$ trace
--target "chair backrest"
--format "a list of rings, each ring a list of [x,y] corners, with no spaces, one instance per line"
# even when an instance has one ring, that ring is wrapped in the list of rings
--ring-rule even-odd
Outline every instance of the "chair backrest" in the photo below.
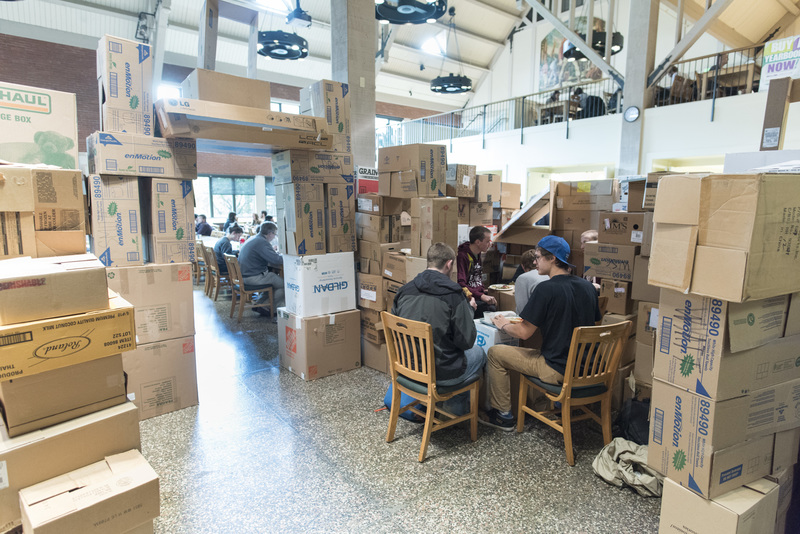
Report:
[[[203,250],[203,241],[201,240],[196,240],[196,250],[200,250],[200,255],[197,259],[203,261],[201,262],[205,262],[205,256]]]
[[[237,257],[229,254],[224,255],[228,271],[229,279],[232,284],[239,284],[241,289],[244,289],[239,262]]]
[[[632,321],[626,321],[610,325],[578,327],[574,329],[564,377],[564,388],[596,385],[604,383],[609,390],[612,386],[611,382],[619,365],[620,358],[630,334],[632,326]]]
[[[609,298],[606,296],[601,296],[599,297],[598,298],[598,306],[600,313],[601,317],[606,314],[608,306]]]
[[[399,374],[416,381],[427,384],[429,387],[435,383],[435,361],[433,345],[432,330],[430,324],[406,319],[396,316],[384,311],[381,316],[387,343],[387,351],[389,356],[390,372],[393,379]]]
[[[212,271],[215,274],[219,273],[219,268],[216,253],[212,247],[204,246],[204,250],[205,258],[206,263]]]

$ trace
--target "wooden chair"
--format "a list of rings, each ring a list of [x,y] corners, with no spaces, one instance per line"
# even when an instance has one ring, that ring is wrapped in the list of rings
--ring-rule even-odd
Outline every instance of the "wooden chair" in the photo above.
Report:
[[[205,253],[207,277],[211,282],[207,293],[210,298],[213,291],[213,300],[217,302],[220,288],[224,282],[226,286],[230,286],[230,278],[227,273],[223,275],[220,271],[216,255],[216,253],[213,248],[205,247]]]
[[[574,466],[574,453],[572,444],[571,423],[590,418],[602,426],[604,445],[611,442],[611,406],[612,388],[621,356],[632,326],[631,320],[619,323],[605,326],[579,327],[574,329],[563,384],[559,385],[548,384],[533,376],[521,375],[520,380],[517,432],[522,432],[526,413],[563,433],[568,465]],[[543,393],[553,403],[560,402],[560,407],[538,411],[526,406],[529,386]],[[587,406],[600,401],[600,416]],[[574,408],[580,411],[575,417],[572,413]]]
[[[197,254],[196,262],[193,262],[194,285],[199,285],[201,277],[203,277],[205,273],[205,264],[203,255],[202,250],[203,244],[202,240],[196,240],[195,250],[200,254]]]
[[[425,419],[421,446],[418,461],[424,461],[432,432],[469,420],[471,441],[477,440],[478,406],[478,397],[480,382],[479,374],[456,386],[440,387],[436,386],[435,360],[431,326],[427,323],[409,320],[381,311],[382,321],[386,338],[392,387],[392,399],[389,425],[386,437],[387,443],[393,440],[400,413],[409,410]],[[437,403],[445,401],[465,391],[470,391],[470,412],[464,415],[456,416],[437,407]],[[415,399],[411,404],[401,407],[401,392]],[[423,404],[426,408],[425,412],[416,408],[416,404]]]
[[[201,242],[199,242],[197,248],[203,261],[204,285],[204,292],[207,296],[211,297],[211,292],[212,284],[209,267],[208,259],[209,255],[209,250],[213,256],[213,250],[206,246]]]
[[[232,292],[230,317],[232,318],[237,305],[237,298],[239,311],[237,322],[241,322],[243,312],[246,306],[250,308],[257,307],[252,301],[253,293],[267,293],[269,300],[270,317],[276,317],[275,312],[272,286],[246,286],[243,282],[240,266],[237,257],[233,255],[225,254],[225,258],[228,271],[228,276]]]

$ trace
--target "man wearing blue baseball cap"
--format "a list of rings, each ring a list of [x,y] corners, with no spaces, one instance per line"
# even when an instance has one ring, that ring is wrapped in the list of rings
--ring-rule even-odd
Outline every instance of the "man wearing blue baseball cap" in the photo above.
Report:
[[[565,240],[557,236],[549,235],[540,240],[536,248],[535,265],[540,275],[547,275],[551,278],[538,284],[520,315],[522,323],[513,324],[503,315],[494,316],[493,323],[497,328],[516,338],[527,339],[540,329],[543,340],[541,350],[503,345],[495,345],[489,349],[486,370],[490,408],[480,422],[507,431],[513,430],[516,423],[511,411],[510,370],[537,377],[546,383],[562,384],[574,327],[591,326],[601,319],[596,291],[591,283],[569,272],[575,267],[569,263],[570,248]]]

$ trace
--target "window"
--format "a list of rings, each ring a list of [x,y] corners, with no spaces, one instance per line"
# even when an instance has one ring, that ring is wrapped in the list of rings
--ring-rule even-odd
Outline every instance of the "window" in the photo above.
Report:
[[[274,111],[286,113],[299,114],[299,104],[272,101],[270,105],[270,110]]]
[[[272,177],[267,176],[265,179],[265,208],[267,215],[271,215],[274,217],[276,214],[277,208],[275,186]]]
[[[182,94],[180,85],[164,83],[159,85],[157,93],[157,99],[170,98],[181,98]]]
[[[422,45],[421,49],[425,52],[434,55],[444,56],[447,48],[447,35],[446,31],[441,31],[434,37],[429,39]]]
[[[568,12],[570,8],[570,0],[562,0],[561,5],[561,13]],[[575,7],[576,9],[583,6],[584,4],[584,0],[575,0]]]
[[[209,209],[211,217],[220,218],[227,218],[228,212],[234,212],[245,217],[241,220],[248,220],[251,215],[256,212],[255,183],[254,177],[226,177],[210,176]],[[200,203],[196,202],[199,210]]]

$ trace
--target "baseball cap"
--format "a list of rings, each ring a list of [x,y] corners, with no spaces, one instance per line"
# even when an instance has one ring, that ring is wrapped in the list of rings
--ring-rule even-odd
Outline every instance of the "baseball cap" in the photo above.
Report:
[[[538,242],[537,247],[544,249],[553,254],[560,261],[574,268],[575,266],[569,263],[568,260],[570,253],[570,248],[568,243],[563,238],[552,235],[547,235]]]

